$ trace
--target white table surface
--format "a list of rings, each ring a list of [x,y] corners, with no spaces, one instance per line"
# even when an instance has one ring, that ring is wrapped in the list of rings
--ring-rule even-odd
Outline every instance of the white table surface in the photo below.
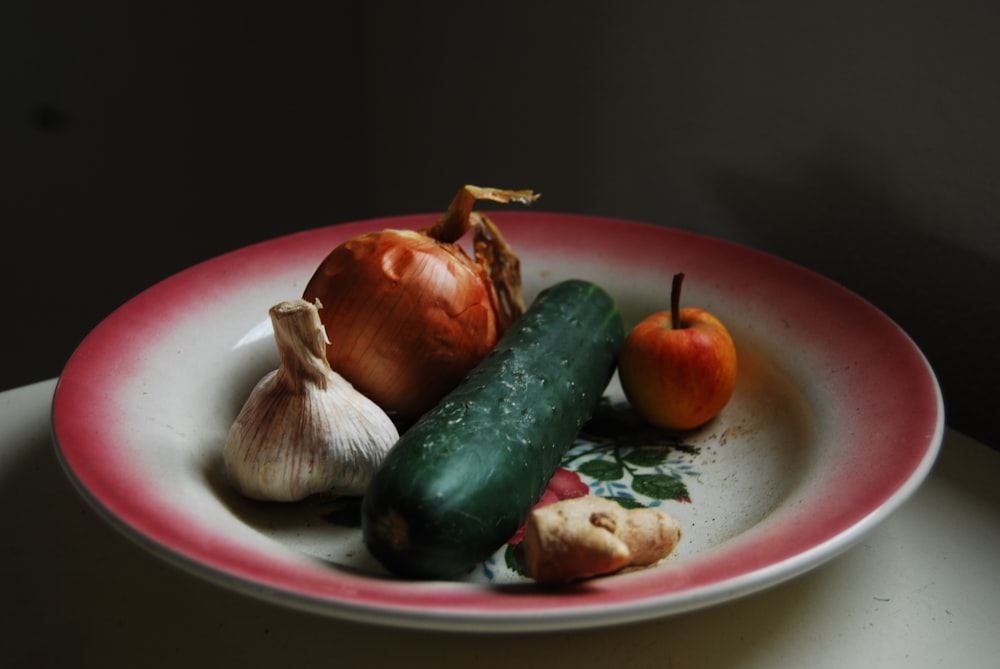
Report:
[[[1000,657],[1000,453],[949,429],[940,458],[928,480],[900,510],[847,552],[811,572],[770,590],[708,609],[648,622],[580,632],[486,635],[413,631],[348,622],[288,609],[244,596],[182,572],[136,545],[102,520],[73,488],[56,460],[48,426],[55,379],[0,393],[0,493],[4,541],[0,553],[4,585],[0,624],[0,667],[293,667],[297,666],[474,668],[677,667],[832,667],[997,667]]]

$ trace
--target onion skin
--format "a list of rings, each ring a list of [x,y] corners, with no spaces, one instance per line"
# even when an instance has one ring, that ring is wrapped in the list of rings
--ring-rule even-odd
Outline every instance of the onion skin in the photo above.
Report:
[[[303,300],[321,302],[320,317],[328,335],[327,357],[331,367],[400,424],[410,424],[436,405],[492,348],[504,331],[524,313],[519,260],[490,218],[471,210],[475,201],[482,199],[529,204],[539,197],[531,191],[497,189],[466,185],[458,191],[446,212],[432,225],[419,231],[390,229],[359,235],[334,248],[315,271],[303,293]],[[458,242],[468,232],[473,231],[473,257],[469,256]]]
[[[494,345],[500,334],[489,281],[459,245],[439,242],[422,233],[408,230],[386,230],[357,236],[333,250],[317,270],[304,291],[304,300],[320,299],[322,306],[320,313],[328,334],[327,356],[332,368],[399,422],[411,422],[434,406]]]

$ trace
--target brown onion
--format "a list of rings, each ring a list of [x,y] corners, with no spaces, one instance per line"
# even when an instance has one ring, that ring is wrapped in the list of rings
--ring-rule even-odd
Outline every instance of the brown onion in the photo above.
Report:
[[[419,231],[390,229],[360,235],[338,246],[321,263],[304,290],[303,300],[321,302],[320,316],[329,337],[327,355],[331,368],[400,423],[410,423],[431,408],[481,360],[511,323],[523,314],[519,260],[489,218],[471,210],[476,199],[529,203],[539,197],[530,191],[514,191],[464,186],[454,198],[447,212],[432,226]],[[471,229],[473,233],[474,260],[457,242]]]

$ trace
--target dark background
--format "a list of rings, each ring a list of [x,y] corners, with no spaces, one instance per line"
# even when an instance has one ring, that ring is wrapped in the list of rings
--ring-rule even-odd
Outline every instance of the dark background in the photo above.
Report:
[[[298,230],[369,217],[441,210],[462,183],[541,190],[540,209],[635,219],[702,232],[774,253],[829,276],[874,303],[902,326],[924,351],[942,382],[949,424],[997,448],[1000,432],[993,419],[999,363],[1000,313],[995,293],[1000,277],[1000,5],[989,1],[693,2],[539,2],[469,3],[337,2],[306,10],[293,3],[149,3],[11,0],[0,5],[0,212],[5,239],[0,273],[5,301],[0,340],[0,390],[56,376],[78,342],[112,310],[152,283],[224,251]]]

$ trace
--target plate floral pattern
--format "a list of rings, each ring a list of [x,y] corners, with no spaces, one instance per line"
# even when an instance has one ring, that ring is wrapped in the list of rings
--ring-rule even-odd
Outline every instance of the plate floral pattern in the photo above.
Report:
[[[642,422],[627,403],[612,403],[605,397],[562,460],[561,464],[536,507],[543,506],[565,499],[591,494],[613,500],[627,508],[663,506],[667,502],[692,503],[685,478],[698,475],[695,459],[699,452],[698,448],[683,441],[683,436],[651,427]],[[517,550],[523,533],[519,532],[492,557],[473,571],[472,580],[506,582],[524,579],[517,558]]]

